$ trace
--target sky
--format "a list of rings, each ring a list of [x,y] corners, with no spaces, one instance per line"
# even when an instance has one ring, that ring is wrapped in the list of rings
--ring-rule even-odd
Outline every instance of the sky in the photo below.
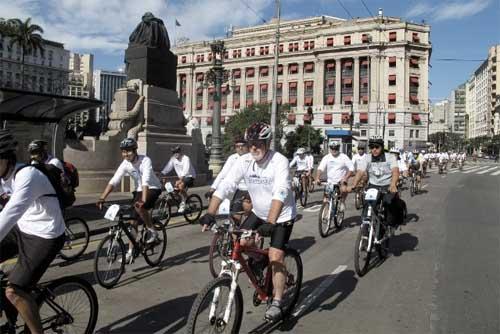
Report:
[[[0,0],[0,18],[32,18],[32,22],[41,25],[44,30],[44,38],[65,43],[66,48],[74,52],[94,54],[94,69],[123,70],[123,58],[129,35],[140,21],[141,16],[148,10],[165,21],[171,39],[184,37],[193,40],[210,40],[224,35],[227,26],[244,27],[261,23],[273,17],[275,0],[102,0]],[[282,18],[288,19],[327,15],[348,19],[352,17],[365,17],[377,14],[378,8],[383,8],[384,15],[401,17],[405,20],[416,22],[426,21],[431,27],[432,50],[430,76],[430,100],[437,101],[449,96],[452,89],[465,82],[486,57],[489,47],[500,43],[500,0],[282,0]],[[467,61],[443,61],[448,58],[462,59]],[[181,27],[174,27],[175,19],[180,23]]]

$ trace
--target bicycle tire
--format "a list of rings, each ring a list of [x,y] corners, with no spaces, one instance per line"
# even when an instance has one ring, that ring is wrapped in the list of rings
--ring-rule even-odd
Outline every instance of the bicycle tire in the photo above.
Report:
[[[223,276],[210,281],[197,296],[190,311],[187,322],[187,333],[191,334],[198,333],[206,333],[211,331],[207,328],[198,328],[201,326],[198,318],[199,312],[203,310],[204,302],[207,301],[211,304],[211,292],[218,288],[226,288],[230,289],[232,281],[232,278],[227,276]],[[237,286],[234,296],[233,304],[235,309],[231,316],[234,316],[234,320],[230,330],[226,333],[239,333],[242,320],[243,310],[243,298],[241,290],[239,286]],[[222,319],[210,319],[209,321],[212,325],[225,326],[221,323]],[[216,332],[220,332],[219,328]],[[216,303],[219,305],[222,303]]]
[[[171,218],[171,207],[166,198],[160,198],[155,204],[154,208],[153,209],[153,218],[157,218],[158,219],[166,226],[170,220]]]
[[[152,249],[153,245],[148,245],[144,242],[143,244],[145,248],[143,252],[144,257],[146,262],[152,267],[154,267],[160,264],[165,254],[167,245],[167,234],[165,226],[161,221],[156,220],[152,222],[157,232],[162,235],[162,240],[160,248],[159,256],[153,260],[152,255],[153,254],[149,255],[148,251]],[[155,246],[160,244],[160,243],[155,242]],[[153,250],[154,252],[154,247]]]
[[[125,253],[125,245],[121,239],[115,239],[115,234],[110,234],[105,237],[100,243],[96,250],[94,260],[94,276],[97,282],[104,288],[109,289],[116,285],[123,274],[125,270],[125,262],[126,258]],[[119,268],[116,272],[116,276],[108,282],[103,279],[100,274],[99,261],[101,251],[107,242],[111,242],[111,247],[113,247],[113,254],[109,255],[106,253],[107,262],[109,262],[111,259],[114,263],[116,260],[119,264]],[[120,247],[118,248],[119,253],[115,253],[116,247]],[[114,246],[114,242],[117,242],[117,246]],[[121,263],[120,260],[120,256],[121,258]],[[108,257],[111,256],[111,258]]]
[[[330,215],[328,215],[329,202],[324,202],[321,207],[321,208],[319,212],[319,218],[318,222],[319,232],[320,236],[324,238],[328,236],[331,226],[331,219]],[[326,214],[330,217],[324,218],[324,214],[326,210]]]
[[[200,217],[202,213],[203,207],[203,203],[201,199],[201,197],[196,194],[192,194],[187,197],[186,202],[186,207],[184,212],[183,215],[187,222],[192,223],[196,222]],[[195,215],[190,217],[189,213],[195,213]],[[197,206],[193,211],[193,205],[197,205]]]
[[[355,196],[355,208],[358,210],[360,210],[362,206],[361,205],[361,195],[359,191],[356,191]]]
[[[221,268],[220,262],[225,259],[229,258],[229,251],[232,250],[232,239],[231,234],[224,232],[226,233],[216,233],[213,237],[210,245],[209,254],[209,269],[212,277],[217,278],[219,275]]]
[[[336,199],[335,202],[335,213],[333,221],[334,219],[334,224],[337,229],[341,229],[344,218],[344,212],[339,210],[340,199]]]
[[[284,262],[287,269],[287,276],[285,286],[285,290],[282,301],[282,308],[283,316],[286,317],[291,314],[299,298],[302,285],[303,275],[303,266],[301,258],[299,252],[291,248],[286,248],[285,253]],[[287,257],[296,264],[296,274],[294,275],[290,273],[290,265],[287,261]],[[289,296],[287,296],[288,292],[288,285],[294,284],[294,292]],[[291,300],[287,303],[286,301],[287,299]],[[294,281],[292,284],[292,278]]]
[[[43,293],[38,297],[37,301],[45,334],[53,333],[84,334],[93,334],[96,325],[99,312],[99,305],[97,296],[95,291],[91,284],[82,278],[74,276],[67,276],[53,281],[49,283],[42,288]],[[79,290],[88,298],[89,314],[88,320],[81,325],[86,327],[82,330],[81,326],[72,331],[68,327],[75,324],[75,320],[82,314],[81,310],[84,305],[73,298],[68,298],[68,294]],[[68,317],[61,314],[55,314],[52,304],[56,304],[60,308],[64,309],[70,316]],[[25,333],[30,333],[29,329],[25,326]],[[46,312],[54,314],[45,316]],[[57,299],[60,295],[65,298]],[[74,305],[69,305],[72,301]],[[50,326],[45,325],[47,322]],[[70,324],[66,324],[69,320]]]
[[[65,244],[59,253],[62,259],[67,261],[76,259],[82,255],[86,250],[88,246],[90,237],[90,233],[89,228],[85,220],[78,217],[73,217],[65,220],[65,226],[66,224],[65,233]],[[72,252],[66,249],[66,245],[69,240],[70,244],[75,243],[78,248],[76,252]],[[80,227],[73,230],[71,229],[77,226]]]
[[[314,180],[309,180],[309,184],[308,189],[309,193],[313,193],[315,188],[315,184]]]
[[[354,256],[354,264],[355,270],[358,276],[361,277],[365,275],[368,269],[368,264],[369,266],[371,255],[371,250],[366,250],[366,246],[368,243],[366,240],[366,245],[363,238],[369,238],[369,226],[363,223],[360,227],[355,243]],[[366,257],[360,262],[360,253],[363,248],[366,252]]]
[[[305,188],[303,184],[302,183],[301,190],[302,196],[300,196],[300,202],[303,207],[305,207],[307,204],[308,194],[308,190],[306,186]]]

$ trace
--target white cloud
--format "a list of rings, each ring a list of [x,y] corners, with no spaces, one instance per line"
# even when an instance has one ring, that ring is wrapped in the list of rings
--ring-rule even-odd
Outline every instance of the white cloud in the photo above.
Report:
[[[492,2],[492,0],[473,0],[471,1],[442,1],[437,5],[433,5],[427,2],[419,2],[409,10],[406,14],[407,17],[417,17],[426,16],[430,19],[437,21],[452,20],[460,19],[478,14],[487,8]]]
[[[168,29],[171,41],[175,38],[174,31],[178,37],[187,37],[192,40],[209,39],[223,34],[225,25],[245,26],[262,22],[260,17],[268,18],[266,13],[267,7],[273,4],[274,0],[244,0],[256,13],[246,8],[242,1],[232,0],[201,0],[171,1],[167,4],[167,0],[141,0],[137,1],[127,0],[84,0],[0,0],[1,16],[7,18],[17,17],[21,18],[32,17],[32,22],[42,26],[45,31],[44,37],[65,43],[66,48],[77,51],[85,50],[97,50],[109,53],[116,53],[121,52],[127,47],[128,37],[140,20],[142,15],[148,11],[163,19]],[[175,18],[182,24],[174,29]]]

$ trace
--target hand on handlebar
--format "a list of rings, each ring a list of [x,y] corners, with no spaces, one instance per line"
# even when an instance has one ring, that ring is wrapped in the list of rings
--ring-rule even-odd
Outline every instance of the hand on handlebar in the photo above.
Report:
[[[105,200],[103,199],[99,199],[96,203],[97,208],[100,210],[104,209],[103,208],[103,204],[105,203]]]

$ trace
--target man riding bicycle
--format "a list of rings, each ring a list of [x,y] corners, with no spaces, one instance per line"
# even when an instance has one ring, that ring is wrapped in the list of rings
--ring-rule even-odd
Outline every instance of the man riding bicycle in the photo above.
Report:
[[[340,185],[340,191],[342,195],[339,209],[340,213],[345,211],[345,201],[347,194],[347,180],[353,175],[354,169],[354,165],[347,155],[340,152],[340,141],[332,141],[329,143],[330,153],[323,157],[317,169],[316,178],[317,184],[321,184],[321,175],[325,170],[327,173],[328,184]],[[323,197],[324,202],[329,201],[326,192]]]
[[[138,146],[136,140],[132,138],[125,138],[120,144],[120,148],[123,160],[101,195],[97,203],[98,208],[102,209],[104,203],[109,194],[120,185],[122,178],[127,175],[131,176],[134,181],[135,187],[133,194],[133,204],[136,212],[148,230],[149,236],[146,242],[151,243],[155,242],[158,237],[158,233],[155,229],[152,222],[151,212],[157,200],[161,194],[161,183],[153,171],[152,162],[150,158],[144,155],[138,155],[137,150]],[[126,262],[128,263],[132,257],[133,253],[133,244],[129,241],[129,249],[126,256]],[[137,221],[131,222],[135,229],[137,226]]]
[[[27,166],[16,170],[16,142],[8,130],[0,130],[0,176],[3,181],[12,180],[12,195],[0,214],[0,263],[17,255],[18,259],[14,267],[8,276],[8,283],[5,293],[8,302],[3,303],[5,297],[0,295],[8,322],[0,328],[0,333],[14,334],[16,330],[15,325],[19,313],[32,333],[41,334],[43,331],[37,304],[31,295],[31,290],[38,282],[63,246],[65,226],[56,190],[44,171],[44,167]]]
[[[295,176],[299,178],[300,181],[306,188],[308,184],[308,179],[310,175],[310,161],[307,156],[304,148],[299,148],[296,153],[297,153],[288,166],[291,168],[297,164],[297,167],[295,172]]]
[[[193,186],[196,175],[196,173],[191,163],[190,159],[187,155],[183,154],[180,146],[176,146],[171,149],[173,155],[160,173],[165,176],[173,170],[177,173],[178,179],[175,183],[175,188],[179,190],[182,200],[179,206],[178,212],[183,213],[185,209],[185,203],[187,196],[187,188]]]
[[[265,314],[266,319],[270,321],[276,321],[282,318],[281,301],[284,293],[286,269],[284,263],[285,250],[291,234],[296,214],[296,209],[290,183],[290,173],[288,159],[281,154],[269,149],[271,138],[271,127],[267,124],[258,122],[251,125],[246,131],[245,137],[249,143],[250,153],[239,158],[234,168],[218,187],[211,199],[206,215],[201,218],[200,222],[204,230],[215,223],[215,215],[222,200],[231,196],[237,188],[241,179],[245,180],[253,205],[253,211],[240,228],[244,229],[257,230],[262,235],[271,234],[271,246],[269,250],[269,259],[273,275],[274,297]],[[253,261],[257,266],[257,261]]]
[[[50,164],[55,166],[64,172],[64,167],[62,161],[54,157],[48,153],[48,142],[41,140],[37,139],[32,141],[28,146],[28,150],[30,157],[31,163],[39,163]]]

